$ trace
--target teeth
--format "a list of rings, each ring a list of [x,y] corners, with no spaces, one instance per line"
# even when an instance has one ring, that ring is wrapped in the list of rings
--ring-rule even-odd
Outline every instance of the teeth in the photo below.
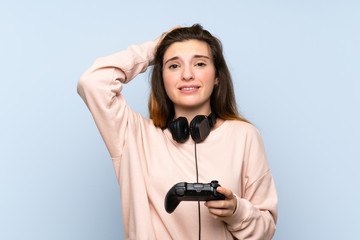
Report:
[[[184,87],[186,88],[181,88],[181,90],[191,90],[198,89],[198,87]]]

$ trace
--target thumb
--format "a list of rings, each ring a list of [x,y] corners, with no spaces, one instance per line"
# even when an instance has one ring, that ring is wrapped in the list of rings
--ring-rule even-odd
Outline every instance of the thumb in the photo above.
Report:
[[[216,191],[217,189],[217,193],[218,192],[222,194],[228,199],[233,199],[234,197],[233,192],[229,189],[222,187],[217,187]]]

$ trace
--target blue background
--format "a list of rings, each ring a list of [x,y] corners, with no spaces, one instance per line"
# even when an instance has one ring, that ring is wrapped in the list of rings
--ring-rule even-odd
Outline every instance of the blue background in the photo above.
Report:
[[[360,114],[360,4],[357,0],[251,1],[117,1],[23,1],[0,1],[0,110],[0,239],[123,239],[123,232],[119,191],[111,160],[88,110],[76,92],[77,79],[97,58],[125,49],[130,45],[153,39],[174,26],[199,23],[222,40],[225,55],[233,76],[238,104],[241,111],[261,132],[279,195],[279,211],[278,228],[274,239],[284,240],[323,239],[354,239],[358,237],[360,192],[359,162]],[[148,73],[144,73],[126,86],[124,94],[133,109],[147,116]]]

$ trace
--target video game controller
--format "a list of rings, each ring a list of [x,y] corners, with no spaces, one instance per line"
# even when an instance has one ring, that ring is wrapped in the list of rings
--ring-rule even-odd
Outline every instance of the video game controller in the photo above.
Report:
[[[221,200],[225,200],[225,196],[216,191],[216,188],[220,186],[216,180],[214,180],[206,184],[202,183],[191,183],[181,182],[174,185],[168,192],[165,198],[165,209],[168,213],[172,213],[181,201],[198,201]]]

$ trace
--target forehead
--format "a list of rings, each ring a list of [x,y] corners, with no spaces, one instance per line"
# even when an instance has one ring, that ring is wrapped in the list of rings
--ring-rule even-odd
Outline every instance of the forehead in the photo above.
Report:
[[[207,43],[202,41],[196,40],[187,40],[180,42],[176,42],[170,45],[166,51],[164,55],[164,61],[165,61],[176,56],[180,58],[190,58],[194,56],[195,55],[203,55],[208,57],[211,58],[210,48]]]

